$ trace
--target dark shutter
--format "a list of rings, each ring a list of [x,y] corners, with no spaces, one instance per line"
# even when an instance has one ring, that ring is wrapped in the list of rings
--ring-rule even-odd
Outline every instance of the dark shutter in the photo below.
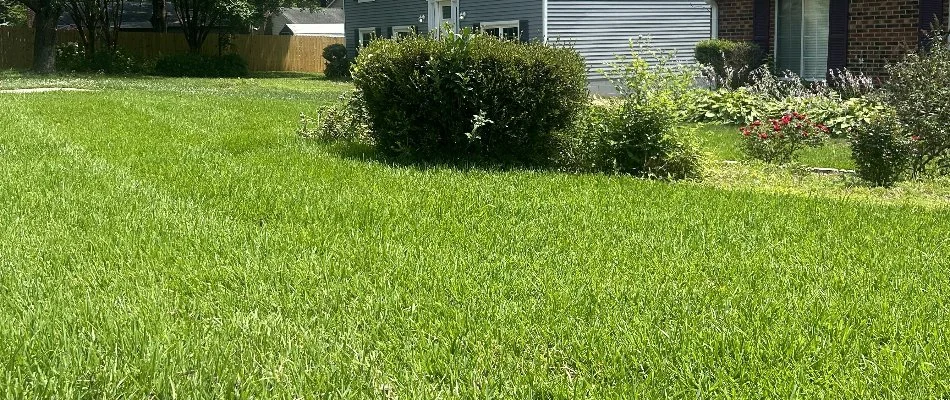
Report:
[[[373,39],[384,38],[384,37],[382,34],[382,28],[376,28],[375,32],[375,36],[377,36]]]
[[[481,32],[480,25],[480,23],[474,23],[472,26],[472,30],[474,33],[478,33]]]
[[[526,43],[530,40],[529,33],[529,24],[528,20],[520,20],[519,23],[519,33],[521,37],[521,41]]]
[[[394,35],[393,26],[392,28],[391,26],[387,28],[387,37],[390,38],[395,38]]]
[[[943,0],[919,0],[919,42],[921,47],[925,47],[928,45],[927,34],[942,17],[943,13]]]
[[[771,21],[770,5],[772,0],[753,0],[753,42],[757,44],[765,54],[769,53],[770,46],[769,39],[769,32]]]
[[[849,6],[850,0],[830,0],[829,17],[829,37],[827,66],[829,70],[847,68],[848,37],[849,25]]]
[[[359,30],[360,29],[354,29],[354,37],[355,39],[353,49],[353,55],[357,55],[359,53],[361,46],[361,36]]]

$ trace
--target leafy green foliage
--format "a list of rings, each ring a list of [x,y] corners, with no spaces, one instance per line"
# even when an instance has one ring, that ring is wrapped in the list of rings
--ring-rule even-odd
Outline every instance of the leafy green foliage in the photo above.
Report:
[[[700,95],[689,106],[693,108],[690,113],[696,122],[714,122],[732,124],[749,124],[756,120],[766,118],[773,112],[768,103],[764,103],[760,98],[751,93],[748,89],[742,88],[735,90],[721,89],[713,91],[699,91]]]
[[[751,72],[762,65],[764,55],[761,49],[757,44],[750,42],[744,42],[721,39],[709,39],[697,43],[695,47],[695,59],[701,64],[710,68],[706,75],[713,84],[717,87],[737,88],[747,83]]]
[[[561,168],[571,171],[630,174],[643,177],[669,179],[698,178],[701,174],[701,155],[695,142],[693,127],[678,125],[676,115],[670,112],[673,108],[670,104],[656,103],[641,104],[625,101],[601,101],[590,105],[572,128],[564,133],[561,156],[558,163]]]
[[[351,61],[348,56],[346,47],[342,44],[333,44],[324,48],[322,55],[326,61],[324,73],[327,78],[333,80],[347,80],[351,78],[350,71]]]
[[[863,179],[875,185],[889,187],[899,180],[902,174],[906,172],[911,156],[911,149],[912,139],[905,132],[896,116],[891,113],[877,113],[855,126],[850,136],[852,154],[855,161],[857,174]]]
[[[7,26],[17,26],[26,25],[29,18],[27,8],[17,1],[11,0],[0,0],[0,27]]]
[[[190,54],[169,55],[158,59],[155,64],[155,75],[178,77],[240,77],[247,76],[249,72],[247,62],[237,54],[228,54],[221,56],[213,56]]]
[[[814,123],[802,114],[795,112],[786,114],[779,118],[763,121],[759,120],[740,129],[743,139],[744,151],[747,156],[771,163],[786,164],[792,162],[800,151],[806,146],[815,147],[820,146],[827,137],[828,129],[823,125]]]
[[[326,142],[343,141],[371,143],[371,130],[365,108],[361,98],[356,93],[350,93],[342,96],[338,102],[321,107],[313,117],[302,114],[298,134],[306,138],[315,139]]]
[[[57,46],[57,67],[60,71],[69,72],[89,72],[113,74],[137,74],[147,72],[145,63],[125,54],[120,48],[113,52],[103,48],[91,57],[87,56],[81,47],[77,43],[71,42]]]
[[[375,142],[382,153],[392,157],[431,162],[481,162],[518,165],[546,165],[556,152],[555,132],[570,125],[587,100],[588,93],[583,60],[573,49],[551,47],[541,43],[523,44],[466,32],[459,35],[446,34],[442,40],[419,35],[399,40],[377,40],[361,51],[352,70],[354,83],[364,101]]]
[[[941,32],[937,32],[928,51],[909,55],[905,60],[888,67],[890,78],[886,86],[887,92],[887,103],[895,108],[897,117],[907,132],[919,139],[914,142],[914,155],[911,161],[912,171],[915,176],[931,173],[940,174],[950,174],[950,84],[950,52]]]

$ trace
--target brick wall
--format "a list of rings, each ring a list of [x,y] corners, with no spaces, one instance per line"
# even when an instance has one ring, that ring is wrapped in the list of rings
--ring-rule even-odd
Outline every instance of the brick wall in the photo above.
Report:
[[[918,38],[918,27],[919,21],[918,0],[851,0],[850,5],[848,68],[881,78],[886,75],[885,65],[900,60],[903,55],[916,49]],[[719,38],[733,40],[752,40],[752,0],[719,0]],[[773,0],[770,12],[770,52],[774,39],[774,20],[775,4]],[[950,20],[945,4],[943,21]]]
[[[848,61],[849,69],[860,71],[872,76],[886,76],[885,65],[898,60],[905,54],[917,48],[918,38],[919,13],[917,0],[852,0],[850,6]]]

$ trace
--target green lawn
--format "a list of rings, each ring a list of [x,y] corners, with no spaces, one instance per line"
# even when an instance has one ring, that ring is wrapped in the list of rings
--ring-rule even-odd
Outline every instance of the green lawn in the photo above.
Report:
[[[348,87],[303,76],[241,80],[34,78],[0,73],[0,87],[79,86],[97,91],[0,95],[0,396],[4,398],[337,398],[513,397],[518,398],[945,398],[950,396],[950,210],[945,185],[911,183],[889,190],[864,188],[835,177],[799,177],[756,164],[714,167],[708,180],[673,184],[610,176],[393,167],[295,137],[297,116],[333,99]]]

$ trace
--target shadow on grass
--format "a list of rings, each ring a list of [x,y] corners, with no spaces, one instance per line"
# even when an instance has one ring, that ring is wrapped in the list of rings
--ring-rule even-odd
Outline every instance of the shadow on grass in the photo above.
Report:
[[[386,155],[371,144],[357,141],[338,141],[326,142],[315,139],[304,139],[325,146],[329,153],[342,159],[375,163],[392,167],[399,167],[412,168],[420,171],[441,170],[450,170],[462,172],[499,172],[522,171],[556,171],[556,169],[539,165],[533,166],[504,164],[500,163],[483,163],[472,161],[442,161],[438,162],[428,161],[420,161],[399,157],[391,157]]]

